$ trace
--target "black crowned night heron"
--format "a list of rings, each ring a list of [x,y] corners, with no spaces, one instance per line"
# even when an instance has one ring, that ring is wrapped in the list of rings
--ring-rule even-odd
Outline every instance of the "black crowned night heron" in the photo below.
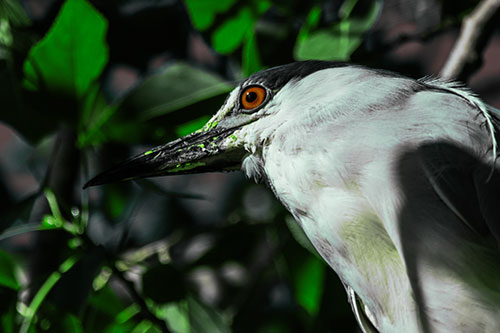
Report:
[[[220,109],[204,127],[194,133],[138,155],[92,179],[86,186],[142,177],[242,169],[248,176],[265,182],[294,217],[317,250],[345,284],[353,310],[363,331],[400,332],[500,332],[500,173],[496,170],[497,144],[496,132],[500,113],[482,102],[468,91],[455,84],[434,79],[415,80],[395,74],[348,64],[308,61],[272,68],[252,75],[231,92]]]

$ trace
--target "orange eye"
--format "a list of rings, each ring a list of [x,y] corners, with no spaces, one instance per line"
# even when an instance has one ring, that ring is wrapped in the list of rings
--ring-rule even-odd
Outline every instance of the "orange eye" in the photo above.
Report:
[[[258,107],[266,100],[266,96],[267,92],[263,87],[257,86],[252,86],[245,89],[241,95],[241,104],[244,109],[250,110],[254,109]]]

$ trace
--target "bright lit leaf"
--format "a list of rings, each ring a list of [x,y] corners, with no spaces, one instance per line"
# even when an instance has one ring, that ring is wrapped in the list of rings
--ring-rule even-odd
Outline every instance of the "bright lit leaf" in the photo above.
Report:
[[[63,5],[53,25],[43,39],[34,46],[30,51],[24,66],[25,79],[24,84],[28,89],[33,89],[66,95],[79,99],[86,93],[93,81],[97,79],[107,62],[108,56],[108,48],[105,40],[108,21],[85,0],[67,0]]]
[[[221,0],[215,1],[193,0],[186,0],[185,2],[186,6],[191,18],[192,23],[197,30],[204,30],[210,27],[214,23],[215,17],[218,13],[222,13],[228,10],[237,0]]]
[[[351,12],[357,1],[348,1],[343,11],[344,16],[341,20],[330,27],[309,32],[309,26],[300,33],[294,51],[294,56],[296,60],[305,60],[309,59],[328,60],[346,61],[350,59],[351,54],[361,45],[364,33],[372,26],[376,19],[381,8],[380,2],[376,0],[372,2],[371,7],[365,17],[359,18],[350,16]],[[313,24],[317,9],[313,8],[309,16],[311,19],[310,25],[315,25]]]
[[[137,314],[141,312],[140,306],[134,303],[127,307],[119,313],[117,314],[115,320],[119,323],[124,323],[128,321]]]
[[[252,28],[254,21],[250,7],[243,7],[236,16],[229,19],[219,26],[212,35],[212,47],[218,52],[222,54],[227,54],[233,52],[242,44],[243,40],[246,35],[248,30]]]
[[[169,304],[157,305],[155,308],[155,313],[158,317],[167,321],[169,326],[173,332],[180,333],[189,333],[191,332],[188,315],[187,306],[187,300],[181,300],[183,301],[168,303]]]
[[[320,259],[310,255],[307,260],[303,261],[302,265],[299,269],[295,277],[295,292],[296,298],[299,303],[310,315],[314,316],[318,313],[323,291],[323,285],[325,274],[325,265]]]

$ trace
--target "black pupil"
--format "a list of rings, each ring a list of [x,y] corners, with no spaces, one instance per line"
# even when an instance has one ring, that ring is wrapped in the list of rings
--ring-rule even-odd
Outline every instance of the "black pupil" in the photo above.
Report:
[[[257,98],[257,93],[253,92],[247,92],[245,98],[248,103],[250,103],[254,102]]]

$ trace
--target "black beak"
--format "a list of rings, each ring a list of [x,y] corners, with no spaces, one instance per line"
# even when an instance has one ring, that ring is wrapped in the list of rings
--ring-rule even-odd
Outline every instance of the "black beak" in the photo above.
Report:
[[[237,128],[215,128],[208,130],[201,130],[135,156],[96,176],[85,184],[84,188],[108,183],[149,177],[170,175],[239,170],[245,152],[242,148],[228,147],[224,142]]]

